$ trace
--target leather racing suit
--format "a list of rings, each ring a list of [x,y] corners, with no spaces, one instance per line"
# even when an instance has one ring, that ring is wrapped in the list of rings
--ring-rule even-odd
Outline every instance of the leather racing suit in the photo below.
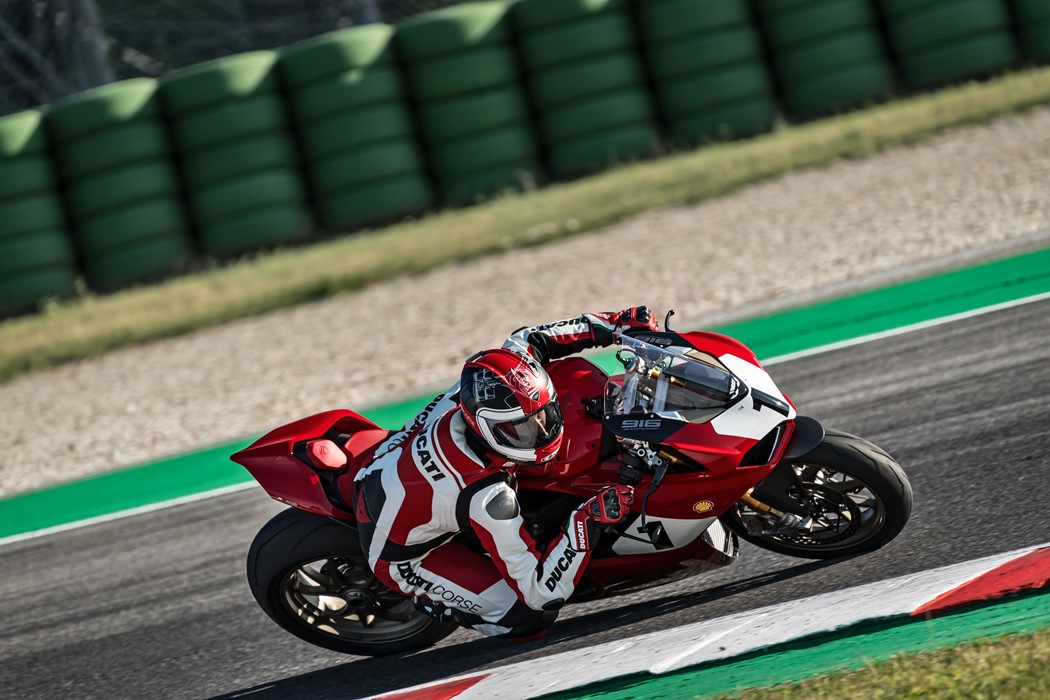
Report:
[[[459,405],[459,383],[432,400],[411,422],[380,445],[371,464],[357,476],[357,516],[362,545],[374,574],[387,586],[416,598],[417,606],[489,635],[520,635],[546,628],[554,621],[562,604],[572,593],[590,556],[589,548],[564,531],[541,553],[524,527],[515,493],[515,463],[486,449],[484,443],[468,429]],[[519,329],[502,346],[532,357],[542,365],[588,348],[610,344],[621,313],[593,313],[543,326]],[[461,532],[474,533],[488,557],[451,538]]]

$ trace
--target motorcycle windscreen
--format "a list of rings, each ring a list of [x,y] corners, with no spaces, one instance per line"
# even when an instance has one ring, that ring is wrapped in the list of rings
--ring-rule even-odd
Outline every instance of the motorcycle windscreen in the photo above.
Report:
[[[721,368],[699,362],[683,360],[670,362],[658,372],[633,373],[610,379],[606,389],[605,413],[609,415],[646,414],[692,423],[707,422],[737,402],[746,392],[746,388],[733,374]]]

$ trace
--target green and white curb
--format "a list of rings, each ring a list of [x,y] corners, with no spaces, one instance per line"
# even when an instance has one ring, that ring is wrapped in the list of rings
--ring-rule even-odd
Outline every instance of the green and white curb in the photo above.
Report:
[[[744,341],[767,364],[870,341],[1050,297],[1050,248],[793,310],[712,329]],[[253,487],[248,473],[228,460],[229,455],[251,442],[245,438],[188,454],[0,500],[0,545],[88,524],[124,517]],[[363,413],[384,427],[397,428],[424,406],[430,395],[376,407]],[[597,363],[610,370],[614,362],[611,353],[597,356]]]
[[[820,654],[797,669],[759,665],[761,673],[723,674],[716,685],[711,669],[725,668],[725,661],[807,638],[816,644],[832,641],[819,636],[844,630],[838,641],[848,640],[851,629],[859,635],[870,633],[873,628],[859,629],[864,623],[882,622],[882,630],[906,627],[910,618],[927,627],[947,611],[1045,587],[1050,580],[1050,543],[913,574],[607,643],[372,697],[372,700],[518,700],[551,696],[562,698],[696,698],[801,678],[832,670],[842,664],[820,665],[830,657]],[[941,639],[947,644],[1006,631],[1036,629],[1050,624],[1050,596],[1022,599],[1009,611],[983,611],[984,623],[972,616]],[[854,644],[842,660],[865,661],[901,652],[901,634],[889,635],[884,653],[871,635],[861,651]],[[937,636],[912,629],[912,640],[925,639],[929,646],[941,646]],[[690,668],[695,678],[683,677]],[[664,677],[676,679],[670,685]]]

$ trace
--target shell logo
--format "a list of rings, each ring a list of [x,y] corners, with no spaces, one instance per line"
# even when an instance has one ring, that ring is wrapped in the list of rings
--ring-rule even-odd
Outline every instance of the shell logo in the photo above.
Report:
[[[702,500],[697,502],[693,505],[693,509],[696,513],[700,513],[700,514],[708,512],[714,508],[714,502],[707,500]]]

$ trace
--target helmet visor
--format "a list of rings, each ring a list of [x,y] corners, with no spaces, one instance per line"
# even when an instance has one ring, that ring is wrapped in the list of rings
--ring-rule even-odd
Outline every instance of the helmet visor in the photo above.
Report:
[[[507,421],[493,424],[493,433],[498,441],[505,446],[520,449],[533,449],[551,443],[562,431],[562,418],[556,401],[550,401],[547,405],[533,413],[513,421]]]

